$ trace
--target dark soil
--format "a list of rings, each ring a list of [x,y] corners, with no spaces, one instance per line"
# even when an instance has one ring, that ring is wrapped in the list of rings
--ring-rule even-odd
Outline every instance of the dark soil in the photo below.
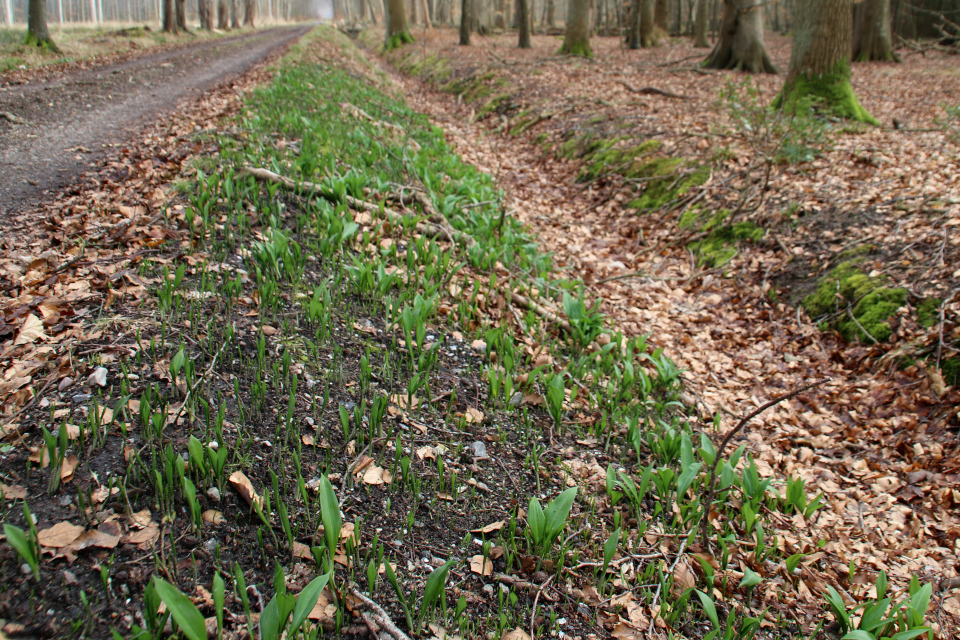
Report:
[[[0,113],[7,111],[28,124],[14,124],[0,117],[0,214],[18,211],[34,203],[44,194],[50,194],[66,186],[79,174],[102,161],[108,147],[121,144],[135,136],[140,127],[154,119],[158,113],[176,108],[178,104],[239,76],[272,54],[279,52],[309,29],[309,25],[271,29],[171,50],[159,51],[107,66],[100,66],[37,84],[0,86]]]

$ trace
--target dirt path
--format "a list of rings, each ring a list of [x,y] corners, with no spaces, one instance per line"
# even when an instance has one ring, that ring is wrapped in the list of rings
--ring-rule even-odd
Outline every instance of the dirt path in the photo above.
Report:
[[[38,84],[0,88],[0,113],[9,113],[27,124],[14,124],[0,117],[0,214],[22,210],[44,194],[63,188],[80,173],[103,160],[107,147],[127,141],[146,122],[220,84],[231,81],[257,64],[278,49],[287,46],[310,29],[310,25],[269,29],[236,37],[203,42],[193,46],[153,53],[112,65],[86,70],[72,76]]]

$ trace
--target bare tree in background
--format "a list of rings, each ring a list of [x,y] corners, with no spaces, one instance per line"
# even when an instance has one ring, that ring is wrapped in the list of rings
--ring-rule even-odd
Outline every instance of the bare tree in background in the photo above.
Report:
[[[218,17],[217,28],[220,30],[227,30],[229,27],[229,19],[228,6],[226,0],[218,0],[217,8]]]
[[[25,40],[25,44],[32,46],[37,46],[46,48],[55,51],[59,50],[49,33],[46,18],[46,4],[45,0],[30,0],[28,8],[28,28]]]
[[[179,25],[176,14],[176,0],[163,0],[162,11],[163,9],[162,30],[167,33],[177,34],[179,31]]]
[[[461,0],[461,18],[459,32],[459,44],[462,46],[470,46],[471,24],[471,5],[470,0]]]
[[[255,27],[256,9],[257,9],[256,0],[245,0],[244,19],[243,26]]]
[[[705,48],[709,47],[708,35],[709,25],[709,0],[697,0],[697,6],[695,26],[695,47],[701,48]]]
[[[894,61],[900,61],[893,48],[892,29],[890,10],[890,0],[865,0],[854,5],[853,60],[860,62],[873,60]]]
[[[531,48],[530,29],[529,0],[517,0],[517,18],[519,35],[518,48]]]
[[[720,30],[720,37],[715,47],[704,63],[704,67],[716,69],[733,69],[756,73],[777,73],[777,69],[768,56],[764,44],[763,13],[762,8],[764,3],[760,0],[724,0],[724,12]]]

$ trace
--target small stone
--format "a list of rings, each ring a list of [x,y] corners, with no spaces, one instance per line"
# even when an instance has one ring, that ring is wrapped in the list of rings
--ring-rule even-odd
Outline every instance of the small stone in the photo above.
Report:
[[[482,441],[475,441],[467,447],[475,458],[488,458],[487,453],[485,445]]]
[[[45,397],[40,400],[39,404],[40,408],[47,409],[50,405],[50,400]]]
[[[70,387],[75,381],[70,377],[68,376],[63,378],[60,382],[58,386],[58,391],[61,393]]]
[[[23,563],[20,568],[21,573],[25,575],[29,575],[32,573],[32,569],[29,564],[25,563]]]
[[[65,494],[59,499],[60,506],[66,507],[71,505],[73,502],[73,496],[70,494]]]
[[[482,590],[486,593],[488,597],[492,597],[494,593],[493,585],[489,584],[488,584],[483,586]]]
[[[210,441],[208,444],[208,448],[215,451],[219,449],[219,445],[218,441],[214,440],[215,441]]]
[[[207,497],[214,502],[219,502],[221,498],[220,492],[217,487],[210,487],[206,492]]]
[[[478,481],[476,485],[477,489],[488,493],[490,492],[490,489],[485,483]]]
[[[91,394],[86,394],[82,393],[73,396],[72,400],[76,403],[84,403],[88,401],[92,398]]]
[[[306,424],[307,424],[311,427],[315,427],[315,422],[313,418],[311,417],[306,417],[305,420]]]
[[[214,538],[208,538],[204,543],[204,548],[208,551],[212,553],[216,550],[219,545],[218,539]]]
[[[518,406],[522,402],[523,398],[523,393],[517,392],[510,398],[509,403],[510,406]]]
[[[63,575],[64,581],[66,585],[74,585],[78,584],[78,580],[75,574],[68,570],[63,570]]]
[[[103,367],[98,367],[87,379],[87,383],[90,387],[97,386],[102,388],[106,386],[107,380],[107,369]]]

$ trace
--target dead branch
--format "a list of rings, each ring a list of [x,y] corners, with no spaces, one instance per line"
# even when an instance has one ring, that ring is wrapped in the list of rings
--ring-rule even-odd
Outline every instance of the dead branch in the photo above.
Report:
[[[724,449],[732,438],[743,429],[748,422],[766,410],[784,401],[794,397],[810,389],[820,386],[830,379],[825,378],[808,384],[772,399],[741,419],[739,423],[725,435],[717,449],[708,479],[706,484],[707,496],[703,503],[704,511],[701,522],[701,544],[709,553],[711,548],[709,537],[709,516],[715,496],[716,488],[715,484],[717,471]]]
[[[351,587],[351,594],[368,606],[371,610],[371,616],[372,620],[378,626],[386,631],[397,640],[411,640],[408,635],[401,631],[390,618],[388,613],[374,601],[361,592],[355,587]]]
[[[311,182],[298,182],[262,168],[243,167],[237,174],[238,179],[249,175],[261,181],[278,184],[289,190],[317,194],[331,202],[347,204],[351,209],[368,212],[372,215],[381,213],[381,209],[379,205],[347,195],[339,197],[331,190]],[[416,227],[417,231],[425,235],[452,242],[458,242],[468,247],[472,247],[476,242],[471,236],[455,229],[428,222],[417,222]],[[388,208],[383,208],[382,213],[390,220],[399,223],[406,219],[403,215]]]
[[[670,98],[681,99],[690,99],[689,97],[678,94],[676,94],[653,87],[647,86],[649,87],[636,88],[622,80],[617,81],[632,93],[647,95],[658,95]]]
[[[20,125],[25,125],[29,123],[21,118],[10,112],[0,112],[0,118],[4,119],[8,121],[13,124]]]

